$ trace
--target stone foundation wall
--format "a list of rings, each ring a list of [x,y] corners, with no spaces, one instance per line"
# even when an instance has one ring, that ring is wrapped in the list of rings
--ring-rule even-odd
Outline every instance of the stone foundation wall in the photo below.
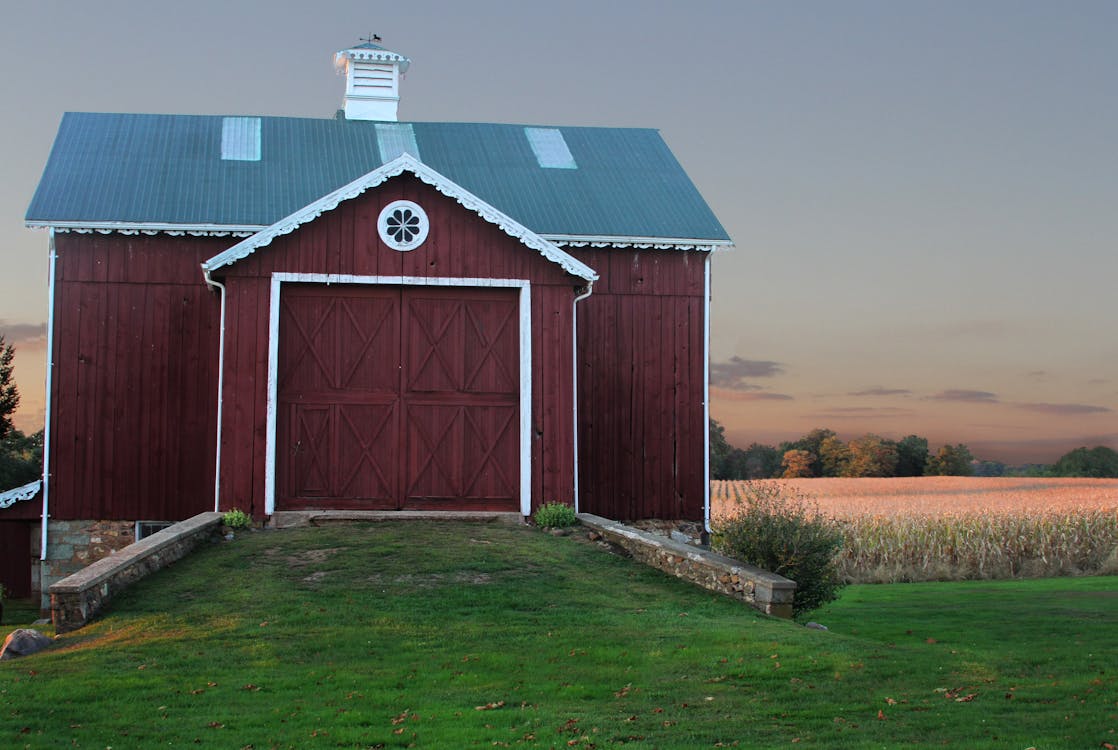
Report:
[[[49,589],[51,585],[135,542],[135,523],[131,521],[83,520],[51,520],[48,525],[48,543],[47,558],[38,565],[32,565],[32,588],[40,593],[40,605],[43,610],[50,610]],[[39,524],[35,524],[32,554],[38,559],[40,552]]]
[[[793,581],[722,555],[694,547],[679,541],[588,514],[578,514],[579,521],[608,542],[621,548],[636,560],[707,589],[741,600],[768,614],[785,618],[792,618],[792,607],[796,585]]]

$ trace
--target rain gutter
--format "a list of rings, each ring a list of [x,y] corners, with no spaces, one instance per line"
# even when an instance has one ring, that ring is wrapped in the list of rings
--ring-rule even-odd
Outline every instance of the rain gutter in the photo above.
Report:
[[[220,292],[219,350],[216,419],[215,475],[214,482],[214,512],[220,512],[220,492],[222,445],[223,380],[224,376],[225,329],[226,311],[226,287],[221,283],[213,279],[209,269],[204,268],[204,278],[206,283],[211,289],[216,287]]]
[[[48,363],[45,384],[46,395],[44,414],[42,508],[40,551],[40,561],[47,560],[49,505],[51,432],[52,394],[54,342],[56,258],[55,230],[51,227],[48,240],[49,254],[47,343],[47,353]]]
[[[710,320],[711,298],[711,261],[713,253],[707,252],[704,263],[704,313],[703,334],[704,346],[703,369],[703,416],[704,456],[704,528],[707,533],[711,533],[710,500],[710,392],[710,335],[711,329]]]
[[[593,281],[587,283],[584,292],[575,297],[572,303],[572,389],[573,395],[572,404],[573,422],[572,420],[573,442],[573,501],[575,512],[579,513],[579,442],[578,435],[579,431],[578,408],[578,346],[577,303],[590,297],[592,293]]]

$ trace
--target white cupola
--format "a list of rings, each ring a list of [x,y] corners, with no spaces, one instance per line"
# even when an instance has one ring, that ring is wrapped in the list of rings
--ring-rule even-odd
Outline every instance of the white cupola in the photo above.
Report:
[[[399,84],[410,63],[409,58],[389,50],[378,44],[380,37],[372,36],[370,40],[335,53],[335,65],[346,73],[346,86],[344,102],[344,112],[346,119],[357,120],[396,121],[399,98]]]

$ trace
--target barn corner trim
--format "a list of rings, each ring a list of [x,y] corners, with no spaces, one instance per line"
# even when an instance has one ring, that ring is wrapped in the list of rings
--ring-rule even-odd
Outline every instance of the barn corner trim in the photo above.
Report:
[[[336,208],[340,203],[357,197],[406,171],[471,211],[571,274],[589,282],[597,281],[599,275],[591,268],[467,190],[419,161],[407,152],[399,157],[311,203],[204,262],[202,268],[207,277],[213,272],[247,257],[276,238],[292,232],[323,214]]]

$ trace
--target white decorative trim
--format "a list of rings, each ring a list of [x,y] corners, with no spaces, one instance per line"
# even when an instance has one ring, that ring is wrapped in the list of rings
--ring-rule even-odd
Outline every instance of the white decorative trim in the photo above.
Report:
[[[58,233],[148,235],[165,234],[169,236],[231,236],[248,238],[271,227],[264,225],[161,224],[156,223],[61,221],[26,221],[25,226],[32,229],[53,229]],[[731,250],[736,247],[732,240],[723,240],[594,235],[537,234],[539,238],[558,247],[573,247],[693,250],[703,252],[715,252]]]
[[[136,222],[43,221],[27,221],[24,226],[34,229],[45,228],[52,229],[58,233],[101,234],[148,235],[166,234],[172,236],[229,236],[248,237],[266,227],[258,225],[179,224]]]
[[[8,491],[0,493],[0,509],[5,509],[12,506],[17,502],[29,500],[36,496],[40,490],[42,485],[42,480],[40,479]]]
[[[405,72],[411,60],[405,56],[383,48],[361,47],[343,49],[335,54],[336,65],[344,59],[353,60],[400,63],[400,73]]]
[[[430,227],[428,216],[424,209],[415,202],[408,200],[398,200],[390,203],[383,208],[378,217],[377,227],[380,238],[385,245],[400,252],[408,252],[421,246],[427,238]]]
[[[569,273],[589,281],[597,281],[598,275],[594,270],[563,251],[555,245],[408,154],[403,155],[319,199],[204,262],[202,266],[204,270],[212,271],[245,258],[277,237],[287,234],[338,206],[341,202],[355,198],[406,171],[496,226],[507,234],[561,267]]]
[[[528,517],[531,513],[532,462],[531,457],[532,435],[532,366],[531,299],[530,281],[523,279],[461,278],[393,276],[363,276],[359,275],[273,272],[270,284],[267,401],[265,497],[265,513],[270,516],[275,512],[278,382],[278,352],[280,303],[282,283],[354,284],[404,286],[468,287],[481,288],[519,288],[519,355],[520,377],[519,400],[520,422],[519,429],[520,451],[520,501],[522,514]]]
[[[732,240],[699,239],[654,237],[590,235],[540,234],[544,238],[561,247],[625,248],[646,249],[689,250],[704,252],[709,252],[729,250],[735,248]]]

